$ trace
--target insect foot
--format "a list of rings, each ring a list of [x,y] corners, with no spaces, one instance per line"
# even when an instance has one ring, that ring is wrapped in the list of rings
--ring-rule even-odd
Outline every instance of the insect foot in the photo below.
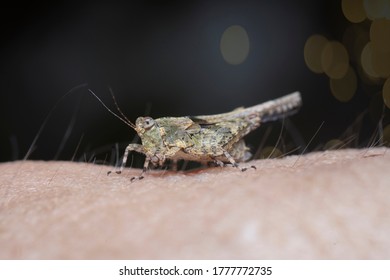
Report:
[[[144,167],[140,175],[141,176],[135,176],[130,179],[131,182],[133,182],[137,180],[138,180],[138,181],[143,179],[144,177],[144,175],[147,170],[147,169],[148,168]]]
[[[240,167],[240,165],[238,163],[234,162],[235,163],[230,163],[222,164],[224,165],[220,167],[226,167],[228,166],[239,169],[240,170],[243,172],[246,171],[251,168],[255,170],[257,169],[256,166],[253,165],[248,167]]]
[[[115,173],[120,174],[123,172],[120,170],[117,171],[115,171]],[[108,171],[107,174],[107,176],[111,174],[112,172],[113,171]]]
[[[130,179],[131,182],[134,182],[136,180],[141,180],[145,177],[141,175],[142,176],[135,176]]]
[[[253,165],[249,167],[245,167],[241,168],[242,173],[243,172],[246,171],[250,168],[254,169],[254,170],[258,169]]]

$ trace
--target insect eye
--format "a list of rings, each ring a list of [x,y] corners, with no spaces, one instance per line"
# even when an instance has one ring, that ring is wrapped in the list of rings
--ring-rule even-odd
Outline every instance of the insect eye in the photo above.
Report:
[[[154,120],[151,118],[145,118],[144,123],[144,128],[146,129],[151,128],[154,124]]]

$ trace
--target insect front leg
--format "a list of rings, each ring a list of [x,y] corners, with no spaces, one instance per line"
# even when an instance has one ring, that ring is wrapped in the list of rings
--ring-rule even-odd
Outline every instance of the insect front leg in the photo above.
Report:
[[[142,172],[141,172],[140,176],[135,176],[130,179],[132,183],[135,180],[140,180],[144,178],[144,174],[147,170],[150,162],[150,158],[147,156],[146,156]]]
[[[122,173],[123,170],[126,164],[129,152],[134,151],[140,153],[145,154],[145,152],[143,146],[139,144],[130,144],[126,147],[125,151],[120,169],[116,171],[114,171],[118,174]],[[110,171],[106,174],[108,175],[112,172]],[[145,160],[145,162],[146,163],[147,160]],[[144,163],[144,167],[145,165]]]

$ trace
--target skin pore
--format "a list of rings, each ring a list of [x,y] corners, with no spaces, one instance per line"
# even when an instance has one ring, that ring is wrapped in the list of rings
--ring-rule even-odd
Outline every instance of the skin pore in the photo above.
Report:
[[[219,167],[187,172],[153,170],[146,173],[145,179],[131,183],[129,178],[139,175],[140,169],[125,169],[122,174],[106,175],[111,167],[84,163],[64,162],[22,161],[0,164],[0,258],[5,259],[388,259],[390,255],[390,183],[388,173],[390,169],[390,153],[388,148],[372,148],[360,150],[345,150],[318,152],[300,156],[290,156],[280,159],[255,160],[241,165],[255,165],[257,169],[248,169],[245,173],[230,167],[223,168]]]

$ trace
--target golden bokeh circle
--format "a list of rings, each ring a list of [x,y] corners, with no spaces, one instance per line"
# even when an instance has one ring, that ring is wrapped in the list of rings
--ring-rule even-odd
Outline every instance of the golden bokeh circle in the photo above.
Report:
[[[349,67],[347,73],[343,78],[339,79],[330,79],[330,88],[332,93],[335,98],[341,102],[346,102],[350,101],[353,97],[356,91],[357,87],[357,77],[352,67]]]
[[[339,42],[335,41],[331,41],[325,45],[321,54],[321,61],[322,67],[324,71],[330,78],[335,79],[339,79],[343,77],[347,73],[349,66],[349,56],[347,51],[344,45]]]
[[[377,44],[373,42],[372,45],[372,68],[373,70],[379,77],[386,78],[390,76],[390,49],[386,51],[382,51],[382,50]]]
[[[390,20],[388,19],[380,18],[382,19],[377,19],[373,21],[370,27],[370,37],[371,41],[375,44],[380,51],[385,52],[390,50]]]
[[[372,49],[372,42],[368,42],[363,49],[361,55],[361,60],[360,58],[361,65],[365,73],[370,77],[374,78],[378,78],[379,76],[374,70],[373,66],[372,57],[373,50]]]
[[[225,30],[222,35],[220,42],[220,50],[223,57],[226,62],[233,65],[237,65],[243,63],[246,59],[249,53],[250,45],[249,37],[246,30],[242,26],[238,25],[232,25]]]
[[[366,15],[364,7],[363,0],[342,0],[341,4],[344,15],[350,22],[354,23],[358,23],[363,21],[366,19]]]
[[[372,43],[371,46],[372,68],[373,70],[379,77],[386,78],[390,76],[390,20],[384,18],[380,18],[373,21],[370,27],[370,38]]]
[[[381,18],[386,18],[390,19],[390,1],[386,0],[364,0],[363,3],[366,15],[370,20],[373,20]]]
[[[322,67],[321,58],[321,54],[324,47],[328,42],[328,41],[324,36],[315,34],[315,35],[310,36],[307,40],[304,47],[304,59],[306,64],[310,70],[316,73],[322,73],[324,72]]]

